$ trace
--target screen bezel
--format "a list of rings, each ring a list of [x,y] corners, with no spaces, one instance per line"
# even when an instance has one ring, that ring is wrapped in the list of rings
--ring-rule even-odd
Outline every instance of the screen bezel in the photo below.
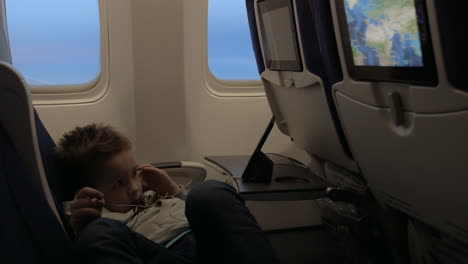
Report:
[[[262,47],[264,55],[266,67],[272,71],[288,71],[301,72],[303,68],[298,39],[294,13],[292,4],[291,0],[260,0],[257,2],[258,12],[260,15],[259,19],[260,27],[260,33],[262,41]],[[263,18],[263,14],[277,9],[284,8],[284,6],[288,8],[293,39],[296,59],[294,60],[272,60],[270,52],[268,45],[268,39],[265,32],[265,27]]]
[[[345,60],[349,76],[353,79],[359,81],[378,81],[397,82],[431,86],[436,86],[438,83],[438,79],[430,31],[428,24],[428,20],[426,6],[424,0],[414,0],[416,12],[423,59],[423,67],[401,67],[379,66],[358,66],[354,64],[346,14],[344,0],[336,0],[336,6],[341,37],[344,53]]]

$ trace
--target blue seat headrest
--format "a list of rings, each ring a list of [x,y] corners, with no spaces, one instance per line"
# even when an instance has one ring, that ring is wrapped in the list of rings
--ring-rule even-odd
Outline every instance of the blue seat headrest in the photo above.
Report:
[[[54,157],[55,143],[46,129],[43,124],[36,110],[34,108],[34,115],[36,127],[36,131],[40,150],[43,166],[48,180],[49,186],[52,192],[57,200],[62,201],[62,194],[60,188],[60,180],[59,176],[57,172],[55,159]]]

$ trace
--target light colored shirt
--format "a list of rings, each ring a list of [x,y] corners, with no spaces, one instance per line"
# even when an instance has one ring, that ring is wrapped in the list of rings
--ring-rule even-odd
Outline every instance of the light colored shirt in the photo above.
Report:
[[[175,237],[181,233],[189,229],[189,225],[186,217],[185,216],[185,199],[187,192],[182,186],[181,191],[172,197],[164,199],[155,199],[154,192],[150,191],[145,192],[144,197],[151,201],[149,207],[137,208],[132,209],[125,213],[111,212],[105,208],[103,208],[102,217],[113,219],[124,223],[132,230],[159,244],[162,244]]]

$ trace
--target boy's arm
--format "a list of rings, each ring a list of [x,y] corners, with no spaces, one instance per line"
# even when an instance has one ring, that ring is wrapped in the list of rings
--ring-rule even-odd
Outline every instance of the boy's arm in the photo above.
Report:
[[[139,173],[142,179],[143,185],[143,191],[152,190],[163,196],[167,195],[170,196],[174,196],[182,191],[180,186],[176,184],[166,172],[160,169],[154,167],[148,164],[144,164],[137,167],[137,173]]]
[[[104,195],[99,191],[89,187],[85,187],[78,192],[70,203],[70,208],[71,214],[69,220],[71,226],[75,233],[79,233],[79,231],[94,219],[101,217],[103,207],[105,203],[104,200]]]

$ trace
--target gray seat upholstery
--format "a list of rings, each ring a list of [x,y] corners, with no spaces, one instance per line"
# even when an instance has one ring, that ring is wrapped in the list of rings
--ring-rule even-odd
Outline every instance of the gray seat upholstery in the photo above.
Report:
[[[1,218],[0,254],[3,263],[64,263],[66,258],[68,241],[68,229],[58,202],[49,187],[48,182],[54,182],[50,161],[51,148],[47,142],[50,138],[33,110],[25,84],[20,75],[8,64],[0,63],[0,189],[0,203],[5,216]],[[45,175],[42,158],[47,166],[48,180]]]

